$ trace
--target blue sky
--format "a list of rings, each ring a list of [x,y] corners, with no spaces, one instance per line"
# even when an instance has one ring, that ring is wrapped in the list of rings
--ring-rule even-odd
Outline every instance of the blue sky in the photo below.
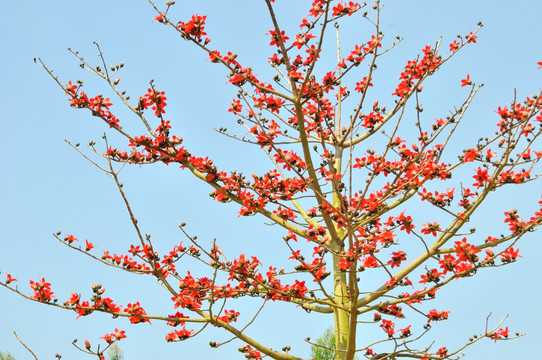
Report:
[[[4,49],[0,55],[0,88],[4,111],[1,117],[4,150],[0,156],[3,167],[0,190],[0,271],[16,276],[25,290],[29,279],[47,278],[62,301],[74,290],[88,297],[91,282],[102,283],[111,297],[122,304],[140,299],[149,312],[170,309],[169,295],[152,280],[130,276],[97,264],[57,242],[51,233],[61,230],[116,252],[125,251],[136,238],[113,182],[68,146],[63,139],[85,144],[92,139],[98,141],[106,128],[86,112],[71,110],[63,93],[32,59],[40,56],[63,82],[83,78],[88,92],[99,92],[106,87],[79,69],[77,60],[65,49],[71,47],[95,64],[98,60],[92,41],[98,41],[109,63],[127,63],[120,80],[133,98],[144,93],[151,78],[168,97],[168,117],[193,153],[208,155],[224,168],[250,172],[262,170],[260,153],[221,136],[211,129],[226,126],[235,130],[235,118],[226,111],[236,90],[226,85],[226,71],[205,60],[205,55],[153,20],[155,14],[147,1],[26,0],[0,3],[0,33]],[[456,141],[461,143],[493,132],[494,109],[511,102],[516,88],[519,99],[539,90],[542,73],[535,64],[542,59],[538,30],[542,5],[539,1],[423,1],[383,2],[382,27],[389,42],[396,33],[406,39],[382,60],[379,87],[393,89],[402,65],[442,35],[444,45],[476,28],[477,21],[485,23],[477,43],[457,56],[426,86],[435,88],[423,100],[428,116],[441,117],[465,95],[458,82],[469,73],[474,81],[486,84],[473,104]],[[186,220],[190,232],[207,241],[217,238],[231,253],[263,254],[264,260],[287,257],[287,250],[276,245],[282,233],[264,225],[259,218],[237,219],[237,207],[220,205],[208,199],[209,188],[172,166],[130,167],[120,174],[141,225],[165,251],[184,239],[176,226]],[[480,342],[467,351],[466,359],[526,357],[537,351],[542,315],[537,310],[537,300],[542,295],[535,279],[540,270],[539,253],[542,249],[539,232],[525,237],[519,246],[524,259],[507,267],[486,271],[444,292],[439,304],[453,312],[450,320],[435,327],[435,333],[443,344],[460,344],[473,333],[483,331],[486,316],[491,312],[495,321],[509,313],[508,327],[528,335],[512,342]],[[56,352],[68,359],[82,356],[70,345],[73,338],[94,340],[117,327],[127,330],[128,338],[119,343],[127,359],[159,358],[241,358],[236,344],[215,350],[208,347],[208,340],[223,341],[228,337],[216,328],[180,345],[164,343],[165,327],[159,324],[131,326],[123,319],[114,321],[100,314],[76,320],[73,313],[23,300],[5,289],[0,289],[0,351],[9,351],[18,359],[29,358],[11,332],[16,331],[41,359],[53,358]],[[241,62],[253,65],[258,74],[268,74],[266,62],[271,53],[266,32],[272,28],[261,1],[238,0],[227,5],[222,1],[178,1],[171,14],[181,21],[196,12],[209,16],[207,30],[217,48],[239,53]],[[250,333],[276,348],[291,344],[294,354],[308,356],[309,350],[303,339],[320,335],[332,319],[281,304],[271,304]],[[483,232],[500,226],[503,211],[513,207],[529,211],[539,198],[539,187],[528,185],[493,198],[476,224]],[[279,19],[287,28],[294,29],[310,2],[277,0]],[[345,44],[368,36],[369,27],[352,23],[342,31]],[[121,110],[118,116],[130,127],[136,126],[135,120]],[[391,97],[382,96],[381,103],[391,102]]]

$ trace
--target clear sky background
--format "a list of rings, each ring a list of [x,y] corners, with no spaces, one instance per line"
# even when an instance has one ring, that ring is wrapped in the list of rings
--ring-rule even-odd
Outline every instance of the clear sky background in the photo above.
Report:
[[[99,63],[93,41],[99,42],[109,63],[127,63],[120,82],[134,98],[145,93],[150,78],[168,96],[168,117],[174,123],[174,132],[183,135],[186,146],[196,154],[210,156],[222,168],[257,172],[269,167],[261,165],[258,149],[233,142],[211,130],[226,125],[242,135],[244,130],[235,128],[235,118],[226,111],[236,90],[227,86],[225,70],[205,60],[206,56],[167,28],[151,20],[156,15],[146,0],[45,1],[0,1],[0,93],[3,100],[0,205],[0,280],[9,272],[19,279],[20,288],[29,293],[28,280],[44,277],[53,284],[54,293],[63,302],[73,290],[89,298],[91,282],[103,283],[108,295],[121,304],[140,300],[149,313],[173,314],[168,294],[151,279],[133,276],[102,266],[58,243],[51,234],[59,230],[93,242],[101,249],[124,252],[136,238],[113,182],[68,146],[63,139],[85,144],[92,139],[98,141],[107,128],[87,112],[71,110],[64,94],[32,59],[40,56],[63,82],[82,78],[89,93],[105,92],[106,84],[81,71],[75,58],[65,50],[72,46],[90,62]],[[495,108],[511,103],[516,88],[519,99],[540,89],[542,74],[535,64],[542,59],[539,31],[542,2],[520,0],[386,1],[381,21],[388,45],[397,33],[406,39],[383,59],[374,85],[382,91],[381,104],[389,104],[398,76],[407,59],[414,58],[426,44],[433,44],[443,35],[444,53],[457,34],[467,35],[480,20],[485,24],[477,44],[464,50],[427,84],[422,101],[427,118],[442,117],[467,94],[459,85],[468,72],[475,82],[485,83],[455,140],[460,144],[494,132]],[[233,255],[241,252],[260,255],[267,266],[287,256],[287,250],[279,246],[281,232],[265,226],[258,217],[237,219],[237,206],[216,204],[207,195],[211,190],[177,168],[157,165],[150,167],[129,167],[120,175],[144,231],[151,234],[163,253],[184,239],[176,225],[186,220],[190,232],[206,242],[215,238]],[[507,267],[485,271],[442,292],[438,305],[427,304],[452,311],[450,320],[437,324],[433,335],[441,345],[459,345],[474,333],[484,332],[485,317],[493,311],[493,323],[508,314],[507,327],[528,335],[512,342],[483,341],[466,350],[466,359],[488,359],[531,358],[539,351],[541,314],[538,310],[541,293],[539,284],[541,240],[539,232],[528,235],[519,243],[523,259]],[[57,352],[65,359],[85,358],[70,345],[73,338],[95,340],[117,327],[127,330],[128,338],[119,343],[127,360],[154,358],[183,359],[242,358],[235,343],[214,351],[207,344],[209,340],[224,341],[229,337],[216,329],[181,344],[167,344],[164,339],[167,329],[161,324],[130,326],[125,318],[113,321],[102,313],[76,320],[73,313],[24,300],[6,289],[0,289],[0,351],[9,351],[18,359],[30,358],[11,332],[16,331],[41,359],[52,359]],[[265,62],[271,54],[266,33],[271,28],[262,1],[179,1],[170,14],[180,21],[197,12],[208,16],[207,31],[218,49],[239,53],[241,62],[252,66],[258,75],[272,75]],[[332,321],[330,317],[310,314],[287,304],[271,304],[249,334],[276,348],[291,344],[294,354],[308,357],[310,347],[302,341],[306,336],[317,338]],[[492,198],[485,212],[476,218],[481,238],[501,227],[503,211],[515,207],[528,213],[540,198],[540,185],[525,185]],[[310,2],[277,0],[279,20],[288,29],[295,29]],[[344,44],[368,39],[370,28],[364,23],[350,22],[343,32]],[[122,110],[117,114],[128,128],[135,128],[137,120]],[[374,325],[360,331],[360,345],[366,331],[380,331]]]

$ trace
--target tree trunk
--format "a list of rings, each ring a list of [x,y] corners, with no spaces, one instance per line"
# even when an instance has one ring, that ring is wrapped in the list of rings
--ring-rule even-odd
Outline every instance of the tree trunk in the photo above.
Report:
[[[347,358],[347,353],[350,331],[350,318],[347,310],[349,307],[348,300],[349,300],[346,283],[346,272],[342,271],[338,265],[339,257],[334,255],[334,298],[338,306],[334,310],[334,325],[336,348],[336,360],[352,360]]]

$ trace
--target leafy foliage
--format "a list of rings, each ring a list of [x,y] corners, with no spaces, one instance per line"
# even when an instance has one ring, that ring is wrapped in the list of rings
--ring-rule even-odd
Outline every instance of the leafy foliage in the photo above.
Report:
[[[4,352],[0,351],[0,360],[15,360],[15,357],[13,356],[8,352]]]

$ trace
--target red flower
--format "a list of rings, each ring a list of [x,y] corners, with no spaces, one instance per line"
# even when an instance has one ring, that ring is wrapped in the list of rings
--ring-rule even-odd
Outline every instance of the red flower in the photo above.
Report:
[[[507,326],[505,329],[500,328],[497,332],[492,334],[492,338],[496,341],[495,342],[498,340],[502,340],[508,338],[509,334],[509,330]]]
[[[437,355],[443,358],[444,357],[448,354],[448,351],[446,347],[442,347],[441,349],[440,347],[436,354]]]
[[[440,312],[435,309],[432,309],[427,315],[428,319],[428,323],[431,321],[435,321],[444,320],[448,318],[448,313],[449,315],[450,311],[442,311]]]
[[[462,87],[469,85],[473,84],[472,83],[472,81],[470,79],[470,74],[467,74],[467,75],[466,79],[462,79],[461,81]]]
[[[72,292],[71,293],[71,297],[65,303],[65,305],[75,305],[79,303],[80,299],[80,295],[76,293]]]
[[[367,80],[369,79],[366,77],[364,77],[362,81],[356,83],[355,91],[362,93],[369,87],[372,87],[373,85],[370,81],[371,79]]]
[[[209,55],[209,60],[214,63],[216,63],[220,62],[221,55],[220,54],[217,50],[213,50]]]
[[[477,174],[472,177],[477,181],[472,185],[478,188],[479,188],[489,181],[490,177],[488,173],[488,169],[483,169],[479,167],[477,170]]]
[[[233,310],[225,310],[224,313],[224,315],[219,317],[216,315],[214,316],[225,323],[236,322],[238,317],[239,317],[240,313]]]
[[[391,288],[395,286],[397,281],[396,281],[395,277],[393,277],[385,283],[385,285],[388,289]],[[393,268],[393,265],[392,266]]]
[[[72,235],[68,235],[64,237],[64,241],[66,241],[70,244],[76,241],[77,241],[79,240]]]
[[[163,15],[162,13],[158,15],[154,18],[153,22],[156,21],[161,22],[159,23],[163,23],[164,20]]]
[[[303,79],[303,74],[299,72],[295,71],[292,71],[288,73],[288,77],[292,80],[296,82],[304,80]]]
[[[296,39],[294,43],[292,44],[295,46],[299,49],[311,39],[316,37],[317,36],[307,33],[304,33],[296,35]]]
[[[5,283],[8,284],[10,284],[12,282],[17,281],[17,279],[12,278],[11,274],[6,274],[6,279]]]
[[[390,338],[393,337],[393,336],[395,332],[394,328],[395,324],[391,321],[384,319],[383,319],[381,324],[380,325],[381,328],[387,333]]]
[[[71,79],[68,84],[66,86],[66,94],[75,95],[78,87],[77,85],[72,84]]]
[[[433,282],[437,283],[440,281],[440,277],[443,277],[443,274],[439,273],[437,269],[433,268],[433,269],[427,271],[427,273],[425,275],[421,275],[422,280],[419,281],[419,283],[424,283]]]
[[[412,224],[412,220],[411,216],[404,216],[404,210],[397,219],[400,224],[402,225],[400,228],[400,230],[404,230],[408,233],[406,234],[410,234],[411,230],[416,227],[413,225]]]
[[[467,43],[476,43],[476,40],[478,36],[476,35],[471,31],[466,37],[467,41]]]
[[[507,326],[505,329],[499,329],[497,333],[502,336],[507,338],[509,335],[509,330]]]
[[[404,251],[400,251],[398,252],[394,252],[390,255],[392,255],[391,261],[390,259],[387,264],[391,264],[391,266],[392,268],[400,266],[402,261],[406,260],[406,254]]]
[[[449,44],[449,48],[451,52],[457,51],[459,47],[460,44],[459,43],[456,39],[454,42]]]
[[[405,328],[399,330],[400,333],[401,331],[401,336],[402,338],[407,337],[411,335],[411,333],[410,329],[412,325],[410,325]]]
[[[319,14],[323,12],[324,5],[325,1],[323,0],[314,0],[312,6],[312,7],[309,11],[310,16],[314,16],[315,17],[319,15]]]
[[[232,100],[231,106],[228,110],[228,112],[232,112],[235,115],[239,114],[242,110],[242,105],[240,102],[240,100],[234,100],[233,102]]]
[[[382,47],[382,45],[380,42],[382,39],[382,37],[375,37],[373,34],[371,40],[367,42],[367,45],[372,49],[375,47]]]
[[[120,330],[120,332],[116,327],[115,330],[115,336],[117,340],[122,340],[120,339],[126,338],[125,332],[124,330]]]
[[[511,247],[504,252],[500,255],[501,260],[503,263],[507,263],[515,261],[517,257],[523,257],[519,255],[519,249],[514,250],[514,249],[515,248]]]
[[[284,42],[290,38],[286,36],[285,37],[285,33],[283,30],[279,35],[275,30],[271,30],[267,33],[271,35],[271,40],[270,45],[276,45],[278,48],[280,45],[280,41]]]
[[[109,344],[111,344],[113,341],[112,335],[111,334],[107,334],[102,337],[99,337],[108,343]]]
[[[477,262],[478,258],[477,253],[481,252],[481,250],[477,249],[474,245],[467,243],[466,238],[463,238],[462,241],[456,241],[454,248],[458,257],[458,261],[462,261]]]
[[[427,235],[432,234],[433,236],[437,236],[437,231],[441,231],[441,229],[438,223],[436,222],[435,222],[431,224],[427,223],[428,224],[421,224],[423,225],[423,229],[421,231],[422,233]]]
[[[96,246],[92,244],[92,243],[87,240],[85,240],[86,246],[85,251],[89,251],[94,248],[96,247]]]
[[[273,53],[273,57],[269,58],[269,62],[273,65],[275,65],[277,66],[281,64],[283,60],[282,59],[279,55],[275,53],[274,55]]]

